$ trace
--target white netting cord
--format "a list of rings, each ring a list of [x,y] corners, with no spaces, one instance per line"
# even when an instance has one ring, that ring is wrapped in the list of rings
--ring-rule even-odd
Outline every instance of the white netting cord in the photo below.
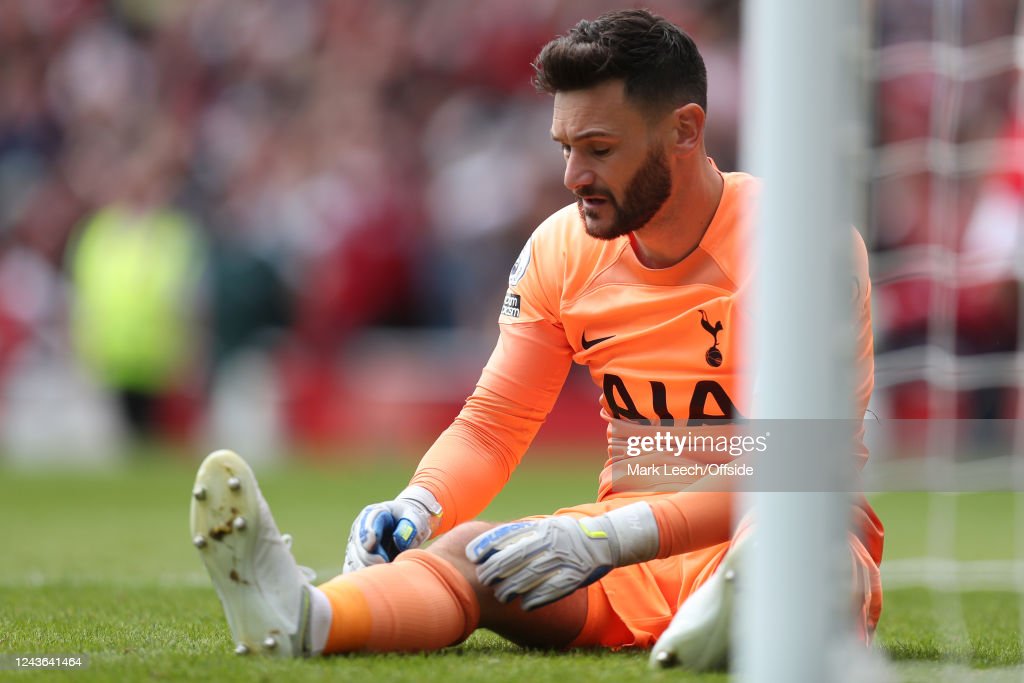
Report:
[[[957,457],[954,423],[959,393],[1001,387],[1015,402],[1013,489],[1024,492],[1024,231],[1024,214],[1018,197],[1000,223],[1002,234],[984,249],[974,250],[970,230],[961,243],[962,204],[974,200],[968,188],[991,175],[1024,175],[1024,137],[1016,127],[1009,138],[963,135],[961,128],[971,114],[965,91],[984,80],[1012,73],[1016,82],[1010,123],[1024,127],[1024,0],[1002,9],[1015,12],[1011,33],[974,42],[964,25],[972,16],[971,3],[960,0],[933,0],[931,38],[882,44],[873,51],[872,70],[877,83],[905,77],[932,78],[927,136],[888,143],[877,148],[865,181],[881,186],[889,182],[909,182],[915,175],[927,180],[929,195],[924,243],[903,245],[872,257],[872,275],[876,293],[892,285],[927,283],[931,294],[925,314],[924,340],[876,355],[876,391],[884,397],[892,388],[924,381],[930,422],[925,438],[932,466],[924,472],[932,480]],[[955,553],[961,495],[953,493],[928,496],[927,557],[914,564],[918,583],[935,591],[935,609],[949,651],[962,653],[971,647],[960,596],[974,571],[989,571],[991,562],[966,562]],[[958,310],[958,292],[1007,276],[1017,279],[1017,348],[964,355],[958,347],[958,319],[973,309]],[[1024,529],[1024,494],[1014,495],[1015,561],[996,561],[1007,570],[1001,574],[1020,593],[1021,634],[1024,630]],[[1016,216],[1016,234],[1007,229],[1007,215]],[[870,226],[869,234],[878,236],[879,226]],[[884,309],[878,324],[884,330]],[[987,216],[975,221],[984,226]]]
[[[1024,342],[1024,265],[1024,210],[1018,214],[1016,251],[1017,277],[1017,301],[1018,305],[1017,332],[1018,348],[1015,371],[1008,374],[1016,379],[1016,390],[1014,398],[1016,402],[1016,420],[1014,436],[1013,476],[1014,492],[1014,586],[1019,597],[1018,606],[1018,639],[1024,632],[1024,564],[1018,560],[1024,556],[1024,354],[1020,353],[1020,347]],[[1014,98],[1014,117],[1016,125],[1024,127],[1024,0],[1019,0],[1017,7],[1015,53],[1016,78]],[[1024,175],[1024,136],[1017,135],[1014,139],[1014,148],[1010,156],[1012,162],[1018,164],[1017,171]]]
[[[960,0],[934,0],[932,40],[913,40],[878,46],[871,60],[872,76],[878,82],[909,75],[931,74],[934,79],[928,136],[886,144],[876,149],[868,180],[877,182],[927,173],[930,185],[926,243],[905,245],[872,257],[872,276],[877,291],[905,279],[930,282],[934,294],[927,312],[926,338],[923,344],[879,353],[876,358],[878,390],[922,380],[928,384],[931,416],[952,416],[957,392],[993,387],[1020,388],[1024,383],[1024,352],[1018,340],[1018,349],[959,356],[956,347],[957,289],[989,282],[993,275],[992,253],[966,254],[959,243],[956,203],[963,199],[962,182],[995,173],[1020,173],[1024,158],[1024,136],[959,141],[957,133],[965,84],[1013,70],[1018,82],[1014,108],[1017,124],[1024,120],[1021,111],[1020,73],[1024,70],[1024,46],[1020,2],[1016,10],[1016,28],[1011,35],[999,36],[964,46],[962,42],[964,12],[971,10]],[[1009,249],[1001,249],[1002,260],[1016,271],[1019,291],[1023,291],[1024,253],[1019,236]],[[1024,297],[1018,297],[1018,306],[1024,311]],[[1024,323],[1018,315],[1018,326],[1024,331]],[[1024,415],[1024,407],[1017,406],[1018,415]]]
[[[929,459],[946,466],[951,465],[956,457],[954,423],[949,419],[956,416],[956,396],[959,388],[954,381],[949,389],[941,385],[949,379],[943,361],[956,351],[956,325],[957,307],[955,281],[932,278],[928,316],[924,376],[927,381],[928,412],[933,418],[926,433],[927,452]],[[936,63],[930,112],[930,137],[951,146],[955,154],[964,85],[962,74],[956,70],[962,63]],[[931,172],[927,228],[927,242],[953,252],[957,247],[957,205],[960,187],[955,176]],[[960,496],[955,492],[932,494],[929,499],[927,540],[928,558],[942,558],[955,556],[957,520]],[[955,648],[955,640],[969,641],[960,593],[956,586],[943,585],[943,576],[929,572],[926,578],[927,585],[934,591],[933,598],[938,621],[948,627],[940,637],[948,633],[950,650]],[[934,12],[934,39],[938,45],[959,46],[963,38],[962,0],[938,0]],[[927,479],[931,481],[930,490],[941,491],[943,486],[937,479],[940,467],[927,467]],[[942,55],[954,54],[947,50]]]

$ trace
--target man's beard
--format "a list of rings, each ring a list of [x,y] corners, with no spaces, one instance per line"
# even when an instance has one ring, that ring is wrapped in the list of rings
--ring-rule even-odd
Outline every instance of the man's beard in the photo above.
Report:
[[[610,192],[597,190],[587,187],[576,190],[578,210],[589,235],[602,240],[611,240],[639,229],[648,223],[666,202],[671,193],[671,173],[663,150],[651,149],[644,162],[627,184],[621,206]],[[613,220],[609,226],[602,228],[593,228],[586,220],[591,211],[585,208],[582,200],[583,196],[600,196],[607,200],[613,212]],[[590,218],[597,219],[596,213]]]

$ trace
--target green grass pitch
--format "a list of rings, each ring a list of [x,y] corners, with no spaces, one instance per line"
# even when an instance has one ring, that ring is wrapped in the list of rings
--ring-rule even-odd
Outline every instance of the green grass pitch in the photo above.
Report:
[[[187,523],[190,490],[196,462],[151,457],[99,470],[24,470],[0,465],[0,654],[90,654],[89,668],[75,672],[0,671],[0,679],[23,681],[64,676],[74,680],[174,680],[489,681],[725,681],[726,675],[691,676],[677,671],[649,673],[644,652],[556,653],[524,651],[487,632],[480,631],[462,646],[426,656],[367,655],[288,661],[236,657],[219,604],[190,542]],[[924,681],[1022,680],[1019,595],[1008,591],[979,591],[944,594],[911,587],[886,589],[884,614],[876,640],[891,661],[897,680]],[[256,465],[257,476],[283,531],[292,532],[298,561],[316,568],[322,580],[339,570],[349,523],[363,504],[390,497],[403,486],[413,466],[409,461],[385,456],[350,459],[346,466]],[[593,464],[543,466],[526,463],[484,517],[498,521],[593,499],[596,475]],[[1012,559],[1013,502],[1009,494],[960,496],[951,547],[954,556],[963,560]],[[888,494],[874,499],[887,528],[887,559],[904,560],[923,555],[927,500],[922,494]],[[534,463],[547,460],[533,453]]]

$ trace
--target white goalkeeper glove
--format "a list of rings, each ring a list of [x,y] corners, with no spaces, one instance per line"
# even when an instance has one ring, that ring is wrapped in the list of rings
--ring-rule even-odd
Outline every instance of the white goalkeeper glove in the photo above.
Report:
[[[439,528],[442,512],[440,504],[428,490],[419,486],[409,486],[392,501],[369,505],[362,510],[352,525],[347,544],[343,573],[347,573],[373,565],[391,562],[400,552],[421,546]]]
[[[523,610],[531,610],[553,602],[601,578],[614,568],[653,559],[659,549],[658,525],[647,502],[637,502],[598,516],[579,518],[556,516],[534,521],[515,522],[494,528],[478,536],[467,545],[466,552],[468,559],[478,565],[477,576],[483,585],[494,586],[496,599],[503,604],[521,596]]]

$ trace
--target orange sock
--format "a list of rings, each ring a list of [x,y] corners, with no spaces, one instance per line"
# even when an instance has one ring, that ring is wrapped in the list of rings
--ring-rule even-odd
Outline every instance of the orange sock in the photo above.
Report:
[[[479,619],[479,606],[471,585],[449,561],[422,550],[410,550],[401,554],[393,563],[371,567],[349,574],[341,575],[318,587],[329,599],[333,615],[324,654],[358,651],[414,651],[433,650],[456,644],[466,639],[477,626]]]

